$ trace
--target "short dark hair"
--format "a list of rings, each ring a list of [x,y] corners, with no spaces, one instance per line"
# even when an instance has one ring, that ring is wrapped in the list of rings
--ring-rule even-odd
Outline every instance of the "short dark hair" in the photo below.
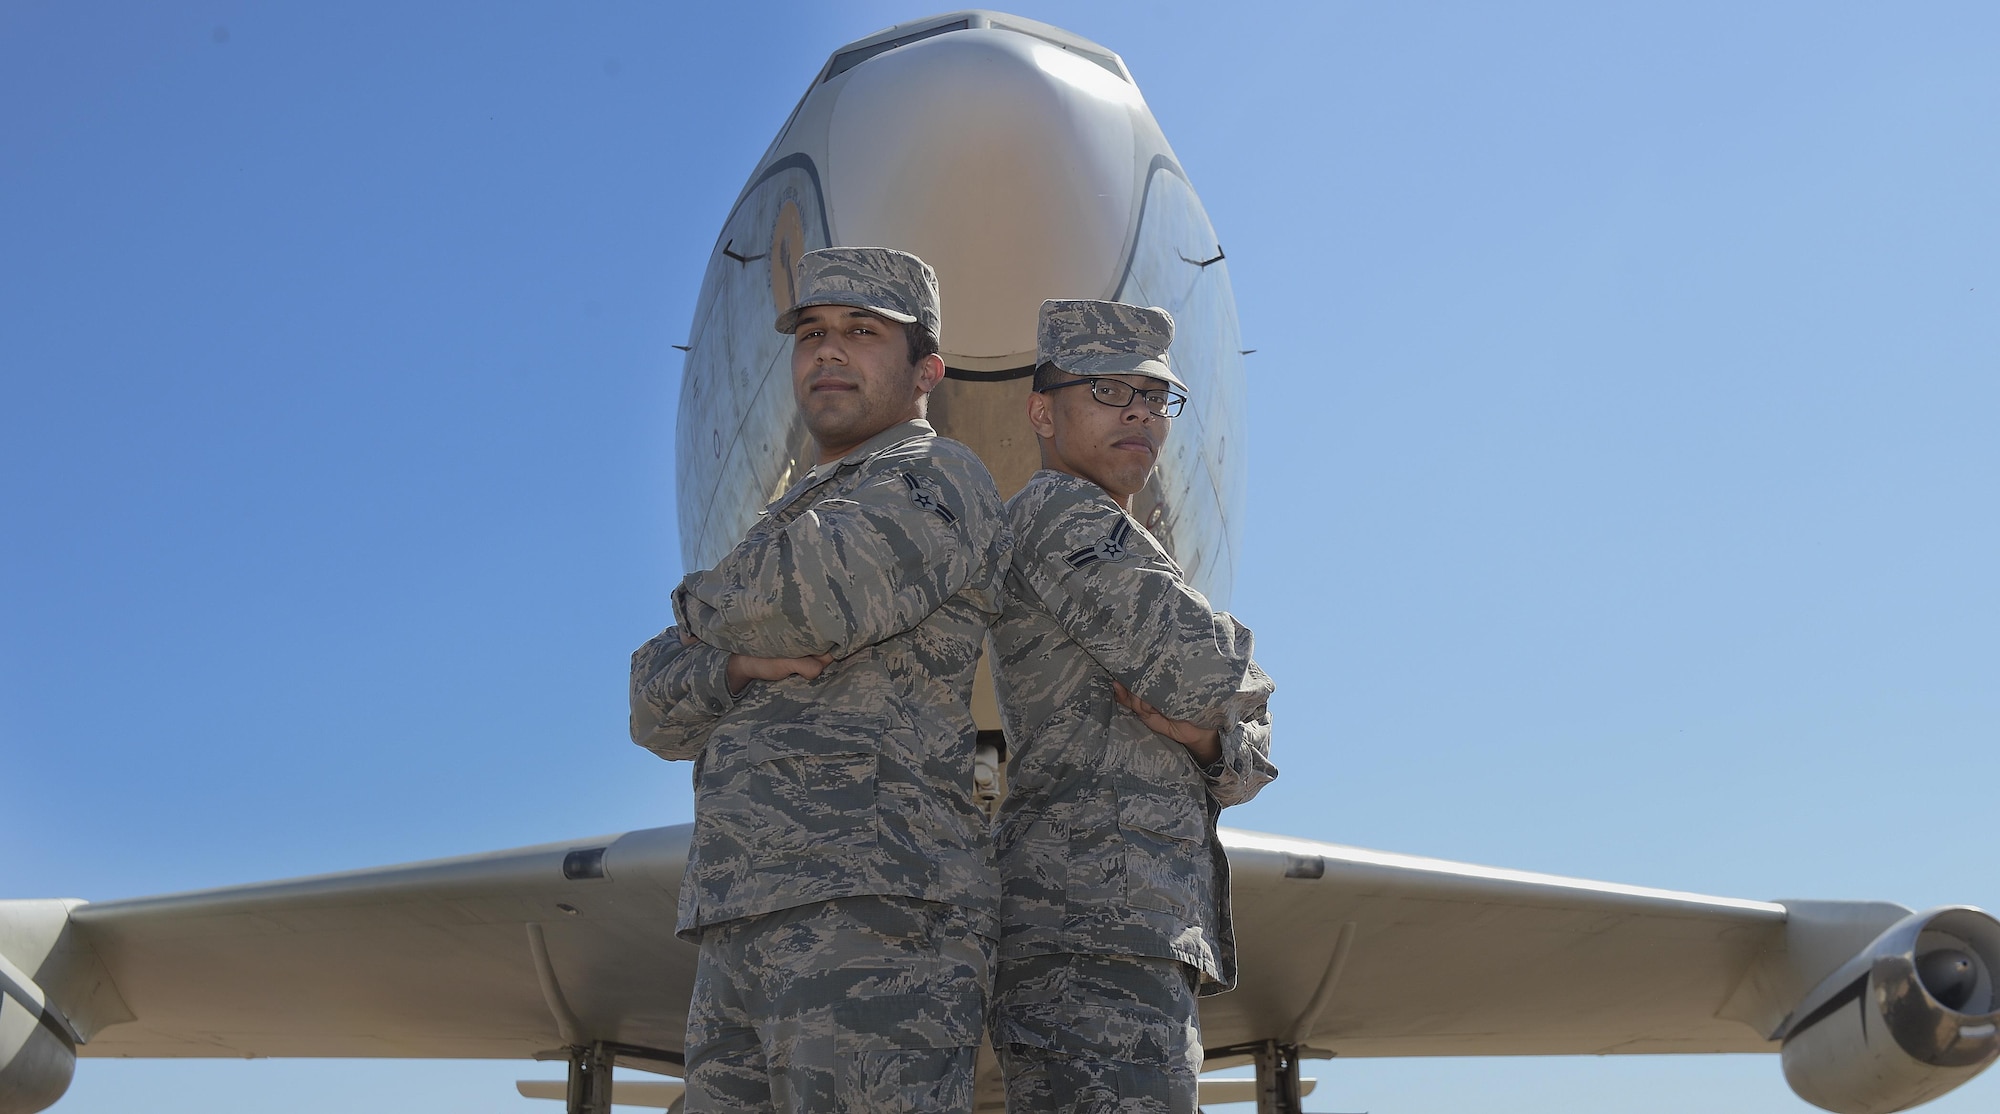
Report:
[[[922,322],[909,322],[904,325],[909,356],[909,363],[913,366],[930,356],[940,354],[940,342],[938,336],[925,327]]]
[[[1072,377],[1071,374],[1058,367],[1053,361],[1040,363],[1036,369],[1031,389],[1037,392],[1044,391]]]

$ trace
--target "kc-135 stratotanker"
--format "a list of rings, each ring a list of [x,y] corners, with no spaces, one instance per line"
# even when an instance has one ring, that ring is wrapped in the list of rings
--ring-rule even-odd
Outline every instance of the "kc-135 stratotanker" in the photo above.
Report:
[[[1022,416],[1034,360],[1036,311],[1044,298],[1107,298],[1170,309],[1177,323],[1173,360],[1191,400],[1135,511],[1211,599],[1226,604],[1239,550],[1245,431],[1242,351],[1226,256],[1201,202],[1119,56],[1052,25],[976,10],[903,24],[842,47],[829,58],[756,167],[717,236],[689,333],[676,436],[679,529],[688,568],[713,564],[811,457],[791,396],[788,338],[772,330],[800,254],[825,245],[885,245],[913,251],[936,267],[945,296],[943,354],[949,370],[930,407],[938,431],[974,447],[1008,496],[1036,469],[1038,450]],[[1256,1098],[1260,1112],[1299,1111],[1300,1060],[1329,1057],[1775,1052],[1799,1096],[1841,1114],[1905,1110],[1964,1084],[2000,1056],[2000,921],[1969,906],[1916,912],[1890,903],[1739,900],[1526,873],[1228,829],[1242,982],[1201,1005],[1209,1068],[1255,1064],[1257,1082],[1205,1082],[1204,1102]],[[466,857],[200,892],[111,901],[0,901],[0,1114],[32,1114],[61,1098],[81,1057],[535,1057],[568,1061],[568,1082],[521,1086],[581,1112],[608,1110],[612,1063],[672,1074],[680,1068],[695,949],[670,935],[690,827],[679,825]],[[622,1084],[618,1102],[671,1106],[677,1084]],[[973,775],[999,793],[992,748],[984,746]],[[1001,1109],[990,1059],[981,1078],[981,1109]],[[973,708],[982,729],[998,727],[986,684]]]

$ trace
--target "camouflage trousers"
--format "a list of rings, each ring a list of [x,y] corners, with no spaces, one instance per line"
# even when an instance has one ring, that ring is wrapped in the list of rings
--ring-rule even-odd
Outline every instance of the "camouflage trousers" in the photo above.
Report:
[[[975,1060],[988,990],[993,942],[973,931],[964,911],[954,906],[898,897],[865,896],[839,899],[710,926],[702,932],[687,1030],[686,1114],[873,1114],[933,1114],[973,1110]]]
[[[1197,1079],[1203,1059],[1197,1012],[1196,971],[1170,959],[1106,955],[1064,954],[1005,960],[998,966],[991,1019],[992,1040],[1005,1076],[1007,1111],[1021,1114],[1197,1114]]]

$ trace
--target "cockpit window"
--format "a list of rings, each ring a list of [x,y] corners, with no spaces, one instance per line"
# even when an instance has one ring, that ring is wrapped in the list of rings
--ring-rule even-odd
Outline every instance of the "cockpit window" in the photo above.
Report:
[[[1059,40],[1050,36],[1025,27],[1017,27],[994,19],[990,25],[996,29],[1015,31],[1039,39],[1064,51],[1086,59],[1105,69],[1123,81],[1130,83],[1131,79],[1113,56],[1084,48],[1075,44]]]
[[[1029,36],[1093,62],[1125,82],[1133,80],[1115,56],[1064,40],[1032,27],[1018,26],[977,13],[971,16],[926,27],[901,36],[856,47],[834,54],[820,82],[828,81],[881,54],[900,47],[950,32],[969,29],[975,26],[1009,31]]]
[[[878,55],[903,46],[945,33],[968,29],[971,25],[971,19],[961,19],[924,28],[902,36],[869,44],[838,53],[832,58],[823,81],[829,80]]]

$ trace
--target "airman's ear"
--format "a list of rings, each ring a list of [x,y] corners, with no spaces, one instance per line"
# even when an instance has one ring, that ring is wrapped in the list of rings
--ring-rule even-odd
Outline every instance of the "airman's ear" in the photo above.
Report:
[[[935,389],[945,376],[946,368],[941,356],[934,353],[924,357],[917,365],[919,373],[917,386],[920,395],[927,395]]]
[[[1053,406],[1050,396],[1044,393],[1031,390],[1027,402],[1027,415],[1029,424],[1039,439],[1052,439],[1054,435]]]

